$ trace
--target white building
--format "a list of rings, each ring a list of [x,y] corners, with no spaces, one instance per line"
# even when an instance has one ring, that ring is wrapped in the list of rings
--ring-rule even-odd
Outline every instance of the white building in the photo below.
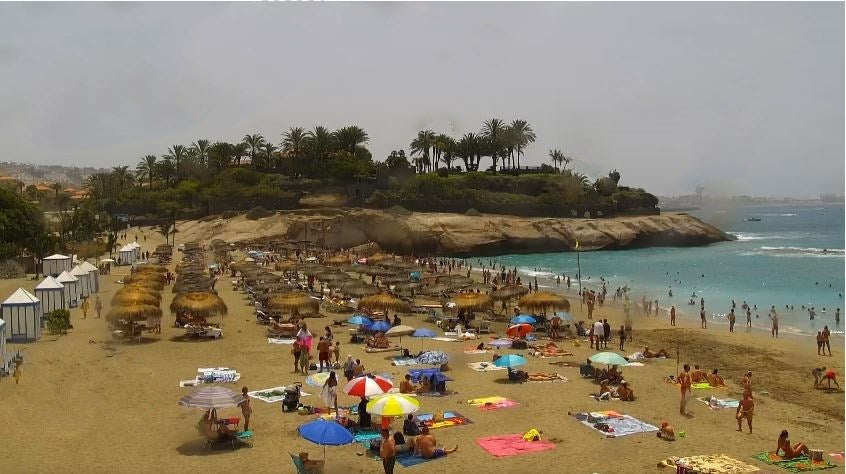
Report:
[[[42,310],[40,301],[35,296],[20,287],[6,300],[0,304],[0,318],[7,322],[6,339],[16,341],[34,341],[41,337],[41,322]]]

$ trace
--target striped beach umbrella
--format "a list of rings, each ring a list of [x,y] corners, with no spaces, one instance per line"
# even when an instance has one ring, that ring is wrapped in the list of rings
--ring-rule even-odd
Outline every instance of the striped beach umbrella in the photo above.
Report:
[[[408,414],[416,412],[420,408],[420,404],[418,400],[414,398],[399,394],[387,394],[373,399],[368,402],[366,408],[367,412],[385,417],[395,417],[404,416]]]
[[[351,396],[362,397],[366,398],[375,395],[380,395],[385,393],[393,387],[393,383],[389,380],[380,376],[363,376],[352,379],[344,385],[343,392]]]
[[[181,398],[178,403],[182,406],[194,408],[213,409],[232,407],[236,407],[245,400],[242,394],[224,387],[214,386],[204,387],[196,389],[191,393]]]

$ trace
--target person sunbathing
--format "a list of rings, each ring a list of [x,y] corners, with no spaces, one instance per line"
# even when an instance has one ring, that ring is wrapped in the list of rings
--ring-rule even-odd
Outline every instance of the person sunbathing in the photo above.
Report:
[[[293,336],[292,332],[297,327],[291,324],[283,324],[271,319],[268,328],[268,332],[277,335],[284,335]]]
[[[457,444],[453,449],[439,448],[437,446],[437,441],[435,437],[431,435],[428,427],[424,426],[420,435],[415,438],[413,443],[415,454],[421,456],[426,459],[433,459],[446,456],[458,450]]]
[[[789,435],[787,430],[782,430],[778,439],[776,454],[779,454],[779,450],[783,452],[782,457],[785,459],[792,459],[803,455],[807,455],[811,452],[804,443],[800,442],[792,446],[788,438]]]
[[[663,421],[659,430],[657,433],[657,437],[668,441],[675,441],[675,434],[674,429],[667,421]]]
[[[628,385],[626,381],[621,381],[620,385],[617,389],[617,394],[621,401],[634,401],[634,395],[633,390]]]
[[[646,358],[657,358],[662,357],[669,358],[669,354],[665,349],[661,349],[656,353],[650,351],[649,347],[645,347],[643,353],[642,351],[642,355]]]
[[[549,373],[551,374],[543,373],[529,373],[526,378],[530,381],[552,381],[559,380],[562,378],[556,373]]]
[[[408,374],[406,374],[404,380],[400,384],[400,393],[404,394],[415,393],[415,387],[413,383],[411,383],[411,376]]]
[[[429,377],[423,375],[420,379],[420,386],[415,389],[414,392],[419,394],[422,393],[430,393],[433,391],[431,382]],[[410,375],[406,375],[407,378],[410,379]],[[400,392],[403,393],[405,392]]]
[[[381,331],[374,336],[368,338],[366,342],[366,346],[373,348],[389,348],[390,344],[387,338]]]
[[[718,369],[713,369],[712,373],[708,375],[708,382],[710,386],[715,387],[724,387],[725,383],[724,378],[718,374]]]
[[[617,396],[616,389],[610,388],[607,381],[601,382],[599,391],[597,395],[595,396],[597,400],[609,400],[612,398]]]
[[[694,365],[694,369],[690,375],[692,383],[699,383],[707,381],[707,375],[698,365]]]

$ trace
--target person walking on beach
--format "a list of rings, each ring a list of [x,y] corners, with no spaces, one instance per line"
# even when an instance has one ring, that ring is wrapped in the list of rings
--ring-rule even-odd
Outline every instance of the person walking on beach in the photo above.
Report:
[[[734,333],[734,326],[736,321],[736,317],[733,309],[732,308],[728,316],[729,326],[730,332]]]
[[[87,314],[90,307],[90,303],[88,298],[87,298],[83,300],[81,307],[81,308],[83,312],[83,319],[87,319]]]
[[[686,406],[692,394],[691,389],[690,367],[688,363],[683,366],[684,371],[677,377],[680,384],[681,393],[680,408],[680,415],[687,416]]]
[[[752,432],[752,420],[754,409],[754,402],[748,393],[744,393],[743,398],[739,403],[736,413],[736,418],[738,425],[737,431],[742,432],[742,422],[745,417],[750,435]]]
[[[603,347],[606,348],[611,336],[611,327],[607,319],[603,319]]]
[[[775,310],[772,310],[769,316],[772,322],[771,333],[773,338],[778,338],[778,316]]]
[[[751,327],[752,326],[751,309],[750,309],[747,304],[746,311],[746,317],[747,327]]]
[[[674,305],[672,305],[670,311],[670,322],[671,326],[676,326],[676,310]]]
[[[819,330],[816,336],[816,340],[818,355],[824,355],[824,353],[820,354],[823,349],[823,339],[822,332],[820,331]]]
[[[825,350],[828,349],[828,356],[832,356],[830,345],[830,330],[826,324],[822,332],[822,341],[824,346],[822,350],[822,355],[825,355]]]
[[[703,329],[707,329],[706,315],[705,312],[704,306],[703,306],[700,311],[701,327]]]
[[[330,350],[330,344],[325,337],[321,336],[317,345],[319,365],[318,372],[322,372],[324,369],[324,363],[327,371],[331,369],[329,360]]]
[[[99,319],[101,318],[101,314],[103,307],[101,300],[99,296],[97,296],[96,299],[95,306],[95,310],[97,314],[97,318]]]
[[[626,333],[625,326],[621,324],[619,331],[618,330],[619,344],[619,349],[620,351],[624,351],[624,343],[626,339]]]

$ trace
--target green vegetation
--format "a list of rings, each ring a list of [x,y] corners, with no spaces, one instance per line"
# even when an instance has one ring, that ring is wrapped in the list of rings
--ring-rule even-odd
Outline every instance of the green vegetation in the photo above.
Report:
[[[52,249],[54,244],[44,231],[44,220],[39,209],[25,200],[20,196],[0,187],[0,261],[20,254],[24,249],[36,254],[42,254]]]
[[[49,331],[53,334],[66,334],[68,329],[70,329],[70,311],[63,309],[56,309],[49,313],[48,312],[46,324]]]

